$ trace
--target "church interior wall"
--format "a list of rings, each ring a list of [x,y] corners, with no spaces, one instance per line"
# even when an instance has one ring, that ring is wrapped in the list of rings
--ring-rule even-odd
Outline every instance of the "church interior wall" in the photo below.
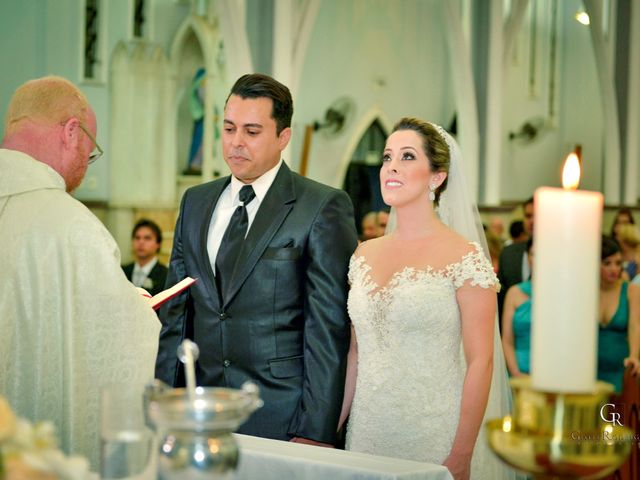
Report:
[[[558,162],[557,151],[560,135],[557,116],[551,120],[549,111],[550,79],[551,70],[549,38],[552,28],[549,9],[542,9],[539,4],[529,4],[525,19],[506,62],[505,68],[504,97],[509,100],[503,102],[503,159],[501,173],[502,197],[516,201],[526,195],[531,195],[535,186],[545,181],[557,184],[557,169],[553,165],[550,173],[547,165],[550,160]],[[509,138],[510,134],[516,134],[525,122],[546,122],[545,130],[532,140]],[[560,84],[555,84],[556,94]]]
[[[562,58],[567,60],[561,63],[562,68],[560,78],[562,84],[559,92],[562,103],[559,125],[561,129],[561,151],[570,152],[577,143],[582,146],[582,162],[583,172],[581,188],[599,191],[603,191],[607,154],[604,150],[603,134],[604,118],[596,64],[589,29],[574,20],[571,14],[579,8],[580,2],[575,1],[573,10],[570,5],[561,4],[564,10],[562,17],[564,21],[564,45]],[[555,185],[560,185],[559,179]]]
[[[565,157],[578,144],[582,145],[583,165],[582,189],[601,190],[602,158],[602,114],[596,68],[588,28],[575,21],[573,15],[580,7],[581,2],[570,0],[566,2],[558,2],[558,18],[556,26],[552,25],[551,14],[552,2],[538,2],[530,4],[529,12],[511,55],[507,60],[507,76],[503,114],[504,122],[504,142],[501,187],[503,200],[517,200],[532,195],[534,189],[541,185],[559,186],[561,182],[561,170]],[[539,135],[532,141],[509,140],[509,132],[516,132],[526,121],[541,119],[546,123]],[[551,39],[553,28],[557,28],[556,64],[551,66],[552,51]],[[536,31],[532,32],[531,6],[538,4]],[[531,52],[535,50],[536,58],[532,63]],[[532,46],[533,37],[537,39],[537,46]],[[551,68],[556,68],[554,81]],[[548,104],[553,97],[553,105]]]
[[[0,54],[4,65],[0,87],[0,97],[4,100],[0,106],[0,114],[3,121],[6,114],[7,101],[11,96],[16,87],[27,78],[32,78],[40,75],[45,66],[45,36],[46,16],[42,15],[37,2],[21,2],[17,0],[10,0],[1,7],[3,12],[0,16],[0,27],[7,38],[20,39],[8,48],[9,42],[3,42],[4,47],[0,49]],[[0,129],[4,132],[4,120]]]
[[[329,138],[320,131],[314,136],[309,159],[309,176],[320,181],[337,187],[341,187],[349,156],[352,152],[347,151],[360,120],[372,109],[378,109],[393,123],[403,116],[411,115],[429,119],[447,126],[453,117],[453,100],[444,34],[439,26],[441,6],[437,1],[405,2],[402,9],[396,8],[393,3],[381,1],[367,2],[360,1],[342,2],[331,0],[322,3],[309,45],[296,100],[295,133],[292,143],[292,159],[299,158],[304,125],[323,120],[325,111],[336,99],[347,96],[356,106],[342,132]]]
[[[373,111],[380,115],[386,128],[402,116],[413,115],[440,123],[447,128],[455,115],[455,94],[451,72],[459,66],[448,55],[445,38],[447,26],[441,0],[406,0],[390,2],[385,0],[323,0],[314,24],[294,100],[293,137],[286,159],[294,169],[299,169],[305,126],[323,120],[325,111],[337,98],[348,97],[354,106],[342,131],[333,136],[319,130],[312,139],[307,176],[341,188],[349,157]],[[582,146],[584,174],[582,188],[602,190],[607,156],[603,146],[603,117],[595,59],[588,28],[577,23],[572,16],[583,4],[578,0],[531,0],[528,13],[505,68],[501,176],[499,198],[507,206],[530,196],[537,185],[559,185],[561,164],[566,154],[578,144]],[[148,204],[133,205],[127,214],[109,212],[114,180],[109,165],[111,129],[110,60],[117,43],[132,40],[132,0],[103,0],[99,54],[99,77],[95,80],[83,80],[82,67],[84,0],[3,0],[0,10],[0,25],[7,38],[16,38],[0,47],[0,60],[6,66],[0,86],[0,113],[3,117],[13,90],[27,79],[49,74],[62,75],[79,84],[94,108],[99,122],[98,140],[107,153],[102,160],[91,166],[76,196],[93,207],[114,234],[127,258],[131,223],[143,213],[160,218],[164,229],[171,229],[182,188],[178,185],[174,205],[155,210]],[[145,41],[159,46],[168,58],[177,32],[192,8],[189,1],[155,0],[147,2]],[[520,144],[507,138],[527,120],[541,116],[549,121],[543,132],[532,142]],[[185,120],[177,122],[176,182],[186,155],[190,126]],[[234,78],[218,77],[216,85],[216,105],[220,107]],[[535,87],[530,89],[532,29],[536,29]],[[265,41],[253,62],[265,70],[270,56]],[[257,2],[247,1],[249,23],[255,26]],[[554,27],[557,31],[556,60],[551,64],[551,40]],[[216,144],[217,169],[222,176],[228,173]],[[231,65],[235,59],[222,50],[223,61]],[[553,3],[558,8],[556,25],[551,20]],[[553,93],[553,118],[549,118],[549,98]],[[273,38],[268,27],[258,39]],[[185,73],[175,82],[179,84],[192,74]],[[555,65],[554,89],[549,83]],[[181,102],[181,118],[187,118]]]
[[[151,41],[160,45],[168,55],[169,54],[174,37],[180,26],[184,20],[189,14],[191,9],[189,2],[179,2],[175,0],[155,0],[152,2],[148,2],[148,16],[144,27],[146,28],[145,37]],[[124,0],[128,2],[132,0]]]

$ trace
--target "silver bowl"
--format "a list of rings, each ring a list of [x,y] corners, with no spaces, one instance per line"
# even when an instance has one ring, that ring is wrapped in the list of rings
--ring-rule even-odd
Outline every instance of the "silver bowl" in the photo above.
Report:
[[[251,413],[262,406],[258,387],[251,383],[246,383],[241,390],[225,388],[197,387],[192,400],[185,389],[173,389],[157,381],[146,388],[145,395],[147,422],[160,436],[159,463],[159,478],[163,480],[183,479],[194,480],[218,478],[231,478],[239,460],[239,452],[237,444],[231,433],[247,420]]]

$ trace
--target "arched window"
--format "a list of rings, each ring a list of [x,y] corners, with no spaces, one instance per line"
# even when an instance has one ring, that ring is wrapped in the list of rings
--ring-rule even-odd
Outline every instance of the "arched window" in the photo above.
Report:
[[[134,0],[133,5],[133,36],[137,38],[144,38],[145,34],[146,8],[145,10],[146,4],[145,0]]]
[[[83,73],[85,79],[99,79],[100,74],[99,45],[100,0],[85,0],[85,18],[84,41],[84,51],[83,62],[84,66]]]

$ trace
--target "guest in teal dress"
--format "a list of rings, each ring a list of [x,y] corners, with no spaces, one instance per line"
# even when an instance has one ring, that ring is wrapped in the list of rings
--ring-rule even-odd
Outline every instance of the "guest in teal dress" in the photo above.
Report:
[[[600,279],[598,362],[598,379],[613,384],[617,393],[621,393],[625,368],[629,368],[634,376],[637,376],[640,369],[640,362],[638,358],[640,353],[640,287],[621,279],[623,261],[620,247],[616,241],[610,237],[602,236],[602,245]]]
[[[503,309],[502,320],[502,342],[506,362],[510,375],[515,377],[530,373],[530,355],[531,321],[532,290],[531,277],[525,281],[510,287],[506,294]],[[528,264],[532,267],[534,250],[532,237],[527,241]]]

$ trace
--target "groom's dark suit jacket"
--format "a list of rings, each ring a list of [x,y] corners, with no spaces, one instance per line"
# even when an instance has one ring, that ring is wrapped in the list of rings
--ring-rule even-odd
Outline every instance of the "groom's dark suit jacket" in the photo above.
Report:
[[[212,214],[221,194],[230,181],[229,177],[191,188],[184,194],[176,227],[168,281],[169,286],[187,276],[199,279],[186,293],[170,302],[161,313],[162,326],[155,377],[178,387],[183,381],[175,350],[184,337],[192,338],[201,349],[196,368],[198,385],[239,388],[247,379],[258,383],[265,404],[239,429],[240,433],[285,440],[295,436],[330,443],[335,441],[337,423],[341,407],[350,330],[346,309],[348,261],[357,243],[352,203],[346,193],[293,174],[284,162],[259,208],[245,240],[227,296],[221,306],[207,250],[207,237]]]

